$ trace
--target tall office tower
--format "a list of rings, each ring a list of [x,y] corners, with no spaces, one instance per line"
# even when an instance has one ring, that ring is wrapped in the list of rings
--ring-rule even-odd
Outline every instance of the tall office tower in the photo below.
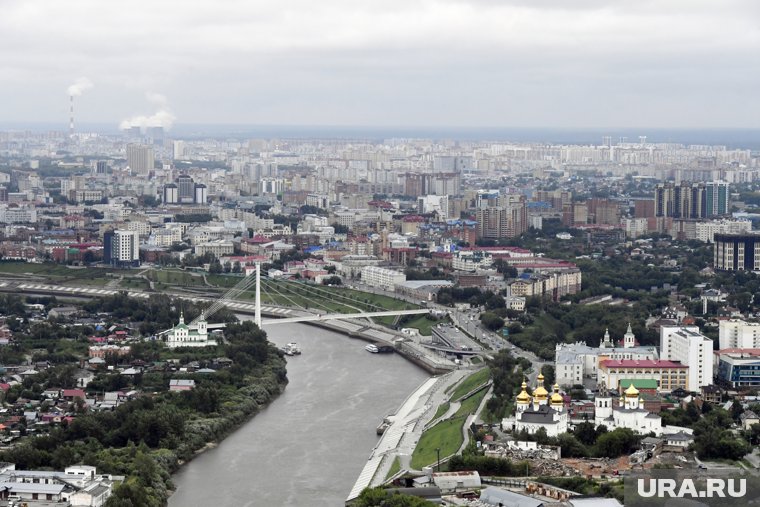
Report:
[[[706,184],[705,190],[706,198],[706,216],[711,217],[725,215],[729,214],[729,183],[724,181],[713,181]]]
[[[178,197],[178,203],[194,203],[195,199],[195,185],[192,178],[188,175],[184,174],[177,177]]]
[[[108,173],[108,165],[107,161],[97,161],[96,168],[96,174],[99,175],[104,175]]]
[[[127,163],[133,174],[146,175],[154,169],[155,158],[155,154],[152,146],[139,144],[129,144],[126,149]]]

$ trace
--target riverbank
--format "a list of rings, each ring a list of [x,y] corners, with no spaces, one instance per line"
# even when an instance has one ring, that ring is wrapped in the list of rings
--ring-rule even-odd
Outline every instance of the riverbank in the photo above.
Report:
[[[386,416],[397,409],[406,397],[429,377],[424,370],[393,354],[372,354],[366,351],[362,341],[347,339],[346,335],[301,324],[284,324],[268,327],[268,339],[279,346],[296,341],[304,353],[287,359],[288,386],[278,398],[213,449],[203,452],[180,469],[172,478],[177,490],[169,500],[169,507],[210,504],[219,507],[237,507],[241,505],[308,505],[315,507],[342,505],[358,474],[378,440],[375,427]]]
[[[108,410],[80,410],[71,421],[40,436],[26,436],[11,448],[0,452],[0,461],[14,463],[19,470],[58,469],[82,463],[96,467],[99,473],[125,476],[124,481],[115,487],[109,504],[159,507],[166,505],[172,486],[171,474],[193,458],[211,442],[220,442],[282,393],[287,382],[286,364],[281,352],[267,341],[266,334],[250,322],[229,324],[225,331],[226,343],[218,347],[168,351],[154,343],[136,343],[131,346],[131,359],[147,366],[129,375],[120,370],[99,370],[87,387],[88,391],[114,392],[120,389],[133,391],[136,395]],[[182,388],[178,392],[169,386]]]

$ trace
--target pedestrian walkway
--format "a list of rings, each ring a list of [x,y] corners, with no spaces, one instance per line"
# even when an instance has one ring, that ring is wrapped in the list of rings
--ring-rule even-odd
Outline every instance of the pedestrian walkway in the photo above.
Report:
[[[439,405],[447,401],[448,395],[445,391],[450,386],[455,384],[472,371],[468,370],[456,370],[445,375],[428,379],[404,401],[395,415],[389,417],[391,423],[372,452],[356,483],[349,494],[348,500],[356,498],[364,488],[378,486],[384,482],[397,456],[403,469],[410,469],[411,455],[425,428],[434,415]]]

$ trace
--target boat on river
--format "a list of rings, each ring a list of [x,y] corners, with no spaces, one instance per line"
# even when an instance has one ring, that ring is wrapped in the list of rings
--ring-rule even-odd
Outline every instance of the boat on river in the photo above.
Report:
[[[299,346],[294,342],[291,342],[280,348],[286,355],[290,356],[299,355],[301,354],[301,350]]]

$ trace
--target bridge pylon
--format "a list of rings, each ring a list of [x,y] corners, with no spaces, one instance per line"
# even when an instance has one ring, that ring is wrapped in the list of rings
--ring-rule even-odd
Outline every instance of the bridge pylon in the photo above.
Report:
[[[261,329],[262,325],[261,314],[261,304],[260,285],[261,263],[257,261],[256,266],[255,278],[256,276],[255,285],[255,314],[254,321],[257,326]]]

